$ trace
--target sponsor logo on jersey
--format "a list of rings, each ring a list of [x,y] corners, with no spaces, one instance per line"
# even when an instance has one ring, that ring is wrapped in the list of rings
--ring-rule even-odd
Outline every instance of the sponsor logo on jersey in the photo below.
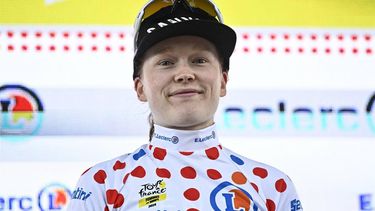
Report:
[[[292,200],[290,204],[291,204],[291,211],[295,211],[302,210],[302,206],[300,200],[295,199],[293,200]]]
[[[359,197],[360,211],[371,211],[375,210],[375,205],[374,207],[373,201],[372,194],[361,194]]]
[[[177,144],[179,142],[179,138],[176,136],[169,137],[165,136],[155,133],[154,132],[154,137],[161,140],[171,142],[174,144]]]
[[[85,200],[91,196],[92,192],[88,192],[83,190],[85,189],[78,187],[77,189],[73,191],[72,198],[72,199],[81,200],[85,201]]]
[[[162,201],[166,200],[167,197],[166,192],[166,183],[165,183],[163,179],[159,180],[154,183],[149,183],[142,185],[140,191],[138,192],[139,194],[141,199],[140,199],[138,204],[139,208],[147,206],[148,208],[156,206],[156,203]]]
[[[0,135],[32,135],[36,134],[41,126],[43,111],[44,111],[42,103],[39,97],[30,89],[26,87],[19,85],[5,85],[0,87]]]
[[[204,137],[201,137],[195,138],[194,142],[205,142],[212,139],[215,139],[215,133],[216,132],[212,131],[212,134]]]
[[[253,201],[252,196],[245,190],[229,182],[223,182],[216,187],[210,194],[210,203],[214,211],[219,211],[223,210],[228,211],[258,211],[258,207]]]

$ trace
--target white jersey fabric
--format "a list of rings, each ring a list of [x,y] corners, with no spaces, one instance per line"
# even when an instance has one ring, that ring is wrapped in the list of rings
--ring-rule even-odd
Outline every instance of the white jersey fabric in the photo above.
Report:
[[[298,211],[302,210],[301,204],[291,180],[282,172],[268,165],[251,160],[235,153],[221,146],[216,135],[214,125],[204,129],[195,131],[184,131],[171,129],[155,125],[155,132],[150,143],[139,148],[136,151],[96,165],[85,172],[81,177],[73,194],[68,211],[131,211],[135,210],[180,211],[277,211]]]

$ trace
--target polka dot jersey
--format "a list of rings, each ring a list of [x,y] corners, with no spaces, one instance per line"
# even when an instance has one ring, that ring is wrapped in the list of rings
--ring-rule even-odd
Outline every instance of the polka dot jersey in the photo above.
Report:
[[[96,165],[83,173],[72,195],[72,199],[68,207],[68,211],[120,211],[145,210],[168,211],[267,211],[301,211],[302,207],[292,182],[284,173],[268,165],[251,160],[235,153],[221,146],[216,135],[214,125],[205,129],[194,131],[185,131],[170,129],[155,125],[155,132],[152,140],[149,145],[144,145],[133,152]]]

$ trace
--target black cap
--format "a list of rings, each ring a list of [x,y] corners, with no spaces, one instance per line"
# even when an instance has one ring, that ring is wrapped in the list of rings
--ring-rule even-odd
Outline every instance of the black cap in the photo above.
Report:
[[[229,70],[229,59],[234,50],[236,42],[236,34],[233,29],[228,26],[221,23],[215,18],[199,8],[192,8],[176,7],[172,9],[173,5],[162,9],[144,20],[141,24],[138,34],[137,40],[135,44],[134,67],[133,79],[139,76],[139,67],[140,59],[147,50],[155,44],[168,38],[186,35],[198,36],[204,38],[214,44],[223,60],[223,67],[225,71]]]

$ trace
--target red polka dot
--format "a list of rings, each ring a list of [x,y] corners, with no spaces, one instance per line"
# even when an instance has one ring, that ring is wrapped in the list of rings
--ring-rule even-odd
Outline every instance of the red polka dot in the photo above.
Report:
[[[171,177],[171,173],[169,172],[170,171],[164,168],[157,168],[156,171],[156,173],[159,177],[164,178],[169,178]]]
[[[198,209],[194,208],[191,208],[187,209],[187,211],[200,211]]]
[[[154,150],[153,155],[156,159],[160,160],[164,160],[165,157],[167,153],[166,150],[158,147],[155,147]]]
[[[365,36],[365,40],[368,41],[372,40],[371,39],[371,35],[367,34]]]
[[[198,190],[194,188],[191,188],[187,189],[184,193],[184,197],[189,200],[194,201],[198,200],[200,196],[200,194]]]
[[[183,177],[187,179],[194,179],[196,177],[196,173],[195,169],[189,166],[182,168],[180,172]]]
[[[100,184],[104,184],[105,183],[105,179],[107,178],[106,172],[104,170],[100,170],[96,172],[94,176],[94,180],[98,183]]]
[[[132,176],[134,177],[143,178],[146,174],[145,169],[141,166],[139,166],[135,168],[131,173]]]
[[[81,176],[88,172],[91,168],[91,167],[87,169],[81,174]]]
[[[213,148],[210,148],[206,150],[205,151],[206,154],[208,158],[212,160],[216,160],[219,156],[219,152],[217,148],[215,147],[211,147]]]
[[[330,36],[331,35],[328,34],[324,35],[325,40],[330,40]]]
[[[118,193],[118,191],[114,189],[110,189],[106,191],[107,202],[109,205],[113,205],[113,208],[118,208],[122,206],[124,202],[124,198],[122,194],[120,193]]]
[[[243,173],[239,172],[234,172],[232,175],[232,179],[234,182],[235,183],[239,185],[245,184],[247,182],[247,178],[245,177]]]
[[[152,150],[152,146],[153,147],[150,143],[149,148],[149,150]]]
[[[222,145],[218,145],[218,147],[222,150],[223,149]]]
[[[54,32],[50,32],[49,35],[51,38],[54,38],[56,34]]]
[[[63,35],[63,37],[67,38],[71,35],[67,32],[64,32]]]
[[[276,206],[274,202],[270,199],[267,199],[266,201],[267,211],[275,211],[276,210]]]
[[[35,36],[38,38],[40,38],[42,35],[42,33],[40,32],[35,32]]]
[[[258,186],[254,183],[250,183],[252,187],[257,191],[255,192],[259,192],[259,190]]]
[[[208,169],[207,172],[208,177],[214,180],[216,180],[222,178],[222,176],[219,171],[218,171],[214,169]]]
[[[287,185],[285,181],[283,180],[285,179],[280,179],[276,181],[275,186],[276,190],[281,193],[285,191],[287,189]]]
[[[268,173],[266,169],[258,167],[257,167],[253,169],[253,174],[263,179],[267,177],[268,175]]]
[[[193,152],[189,152],[181,151],[179,153],[183,155],[188,156],[192,154],[193,154]]]
[[[124,162],[122,163],[121,161],[117,160],[113,167],[113,169],[114,171],[124,169],[126,165],[126,163]]]
[[[124,176],[123,180],[123,184],[125,184],[130,174],[128,173]]]

